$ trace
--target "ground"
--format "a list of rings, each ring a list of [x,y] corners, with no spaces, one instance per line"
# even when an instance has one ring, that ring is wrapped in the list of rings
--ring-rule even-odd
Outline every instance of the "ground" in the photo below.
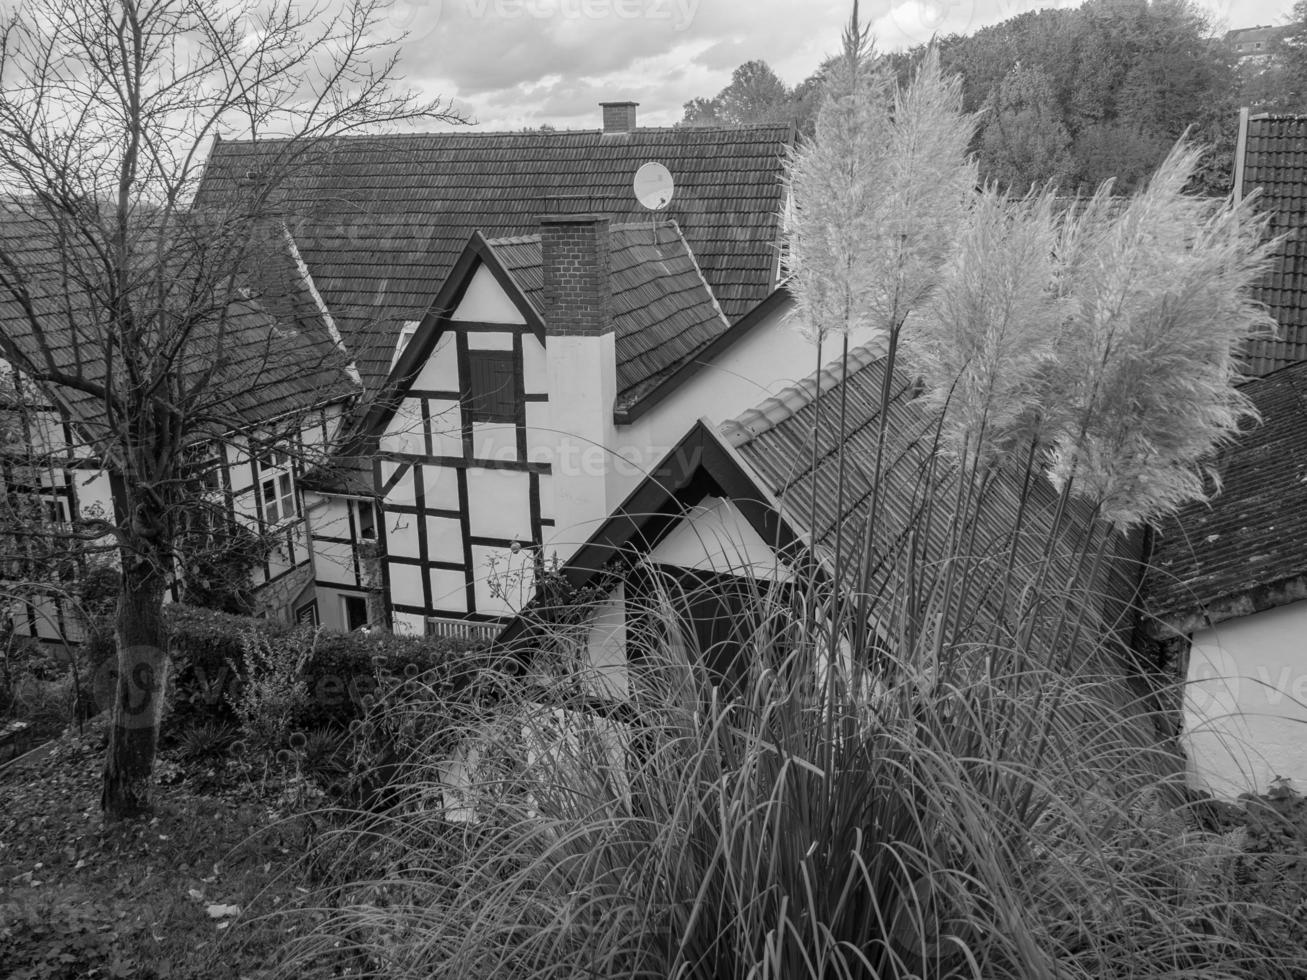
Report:
[[[6,980],[125,977],[133,980],[262,978],[289,926],[278,918],[265,918],[299,896],[298,857],[304,853],[306,822],[284,817],[285,809],[269,796],[267,785],[230,760],[182,765],[165,757],[160,761],[157,817],[147,822],[105,826],[98,805],[103,732],[61,737],[50,754],[34,764],[0,771],[0,963]]]

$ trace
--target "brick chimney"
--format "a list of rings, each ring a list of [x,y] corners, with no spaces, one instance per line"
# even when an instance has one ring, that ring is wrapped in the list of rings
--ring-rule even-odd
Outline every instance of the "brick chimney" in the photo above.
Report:
[[[617,439],[613,416],[616,394],[616,363],[609,261],[609,226],[607,217],[588,213],[547,215],[540,219],[550,431],[531,435],[532,442],[556,446],[551,465],[554,529],[545,546],[562,560],[569,558],[607,516],[613,504],[607,486]]]
[[[637,115],[636,111],[639,103],[630,101],[600,103],[603,113],[603,135],[611,135],[628,134],[636,128]]]
[[[546,328],[548,335],[579,335],[594,336],[611,331],[611,292],[609,272],[609,223],[606,217],[587,213],[547,215],[540,218]]]

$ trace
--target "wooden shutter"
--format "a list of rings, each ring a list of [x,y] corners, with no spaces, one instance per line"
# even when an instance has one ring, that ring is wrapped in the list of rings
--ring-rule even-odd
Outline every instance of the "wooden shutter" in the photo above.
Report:
[[[469,351],[469,407],[473,422],[515,422],[518,417],[513,353],[506,351],[477,351]]]

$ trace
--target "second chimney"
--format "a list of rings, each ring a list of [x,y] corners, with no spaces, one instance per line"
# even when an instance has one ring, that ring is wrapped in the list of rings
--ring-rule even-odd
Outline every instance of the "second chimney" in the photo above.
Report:
[[[631,133],[636,127],[637,116],[636,111],[639,103],[630,101],[606,102],[600,103],[603,113],[603,135],[617,135]]]

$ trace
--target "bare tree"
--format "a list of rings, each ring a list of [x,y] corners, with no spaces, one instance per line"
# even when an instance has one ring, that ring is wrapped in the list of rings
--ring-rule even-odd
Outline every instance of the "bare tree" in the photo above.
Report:
[[[113,819],[147,812],[167,662],[162,606],[196,500],[195,482],[211,464],[201,447],[240,431],[263,446],[293,444],[312,388],[330,388],[344,376],[346,356],[294,316],[302,295],[275,285],[296,272],[293,244],[276,210],[275,189],[338,135],[433,120],[459,121],[447,105],[399,88],[394,44],[381,0],[356,0],[312,10],[293,0],[215,4],[207,0],[27,0],[0,28],[0,187],[10,198],[0,218],[0,309],[4,313],[5,355],[23,375],[54,394],[86,448],[115,477],[117,510],[93,530],[112,537],[121,560],[121,587],[116,616],[119,673],[101,805]],[[206,149],[216,137],[278,138],[227,200],[191,208]]]

